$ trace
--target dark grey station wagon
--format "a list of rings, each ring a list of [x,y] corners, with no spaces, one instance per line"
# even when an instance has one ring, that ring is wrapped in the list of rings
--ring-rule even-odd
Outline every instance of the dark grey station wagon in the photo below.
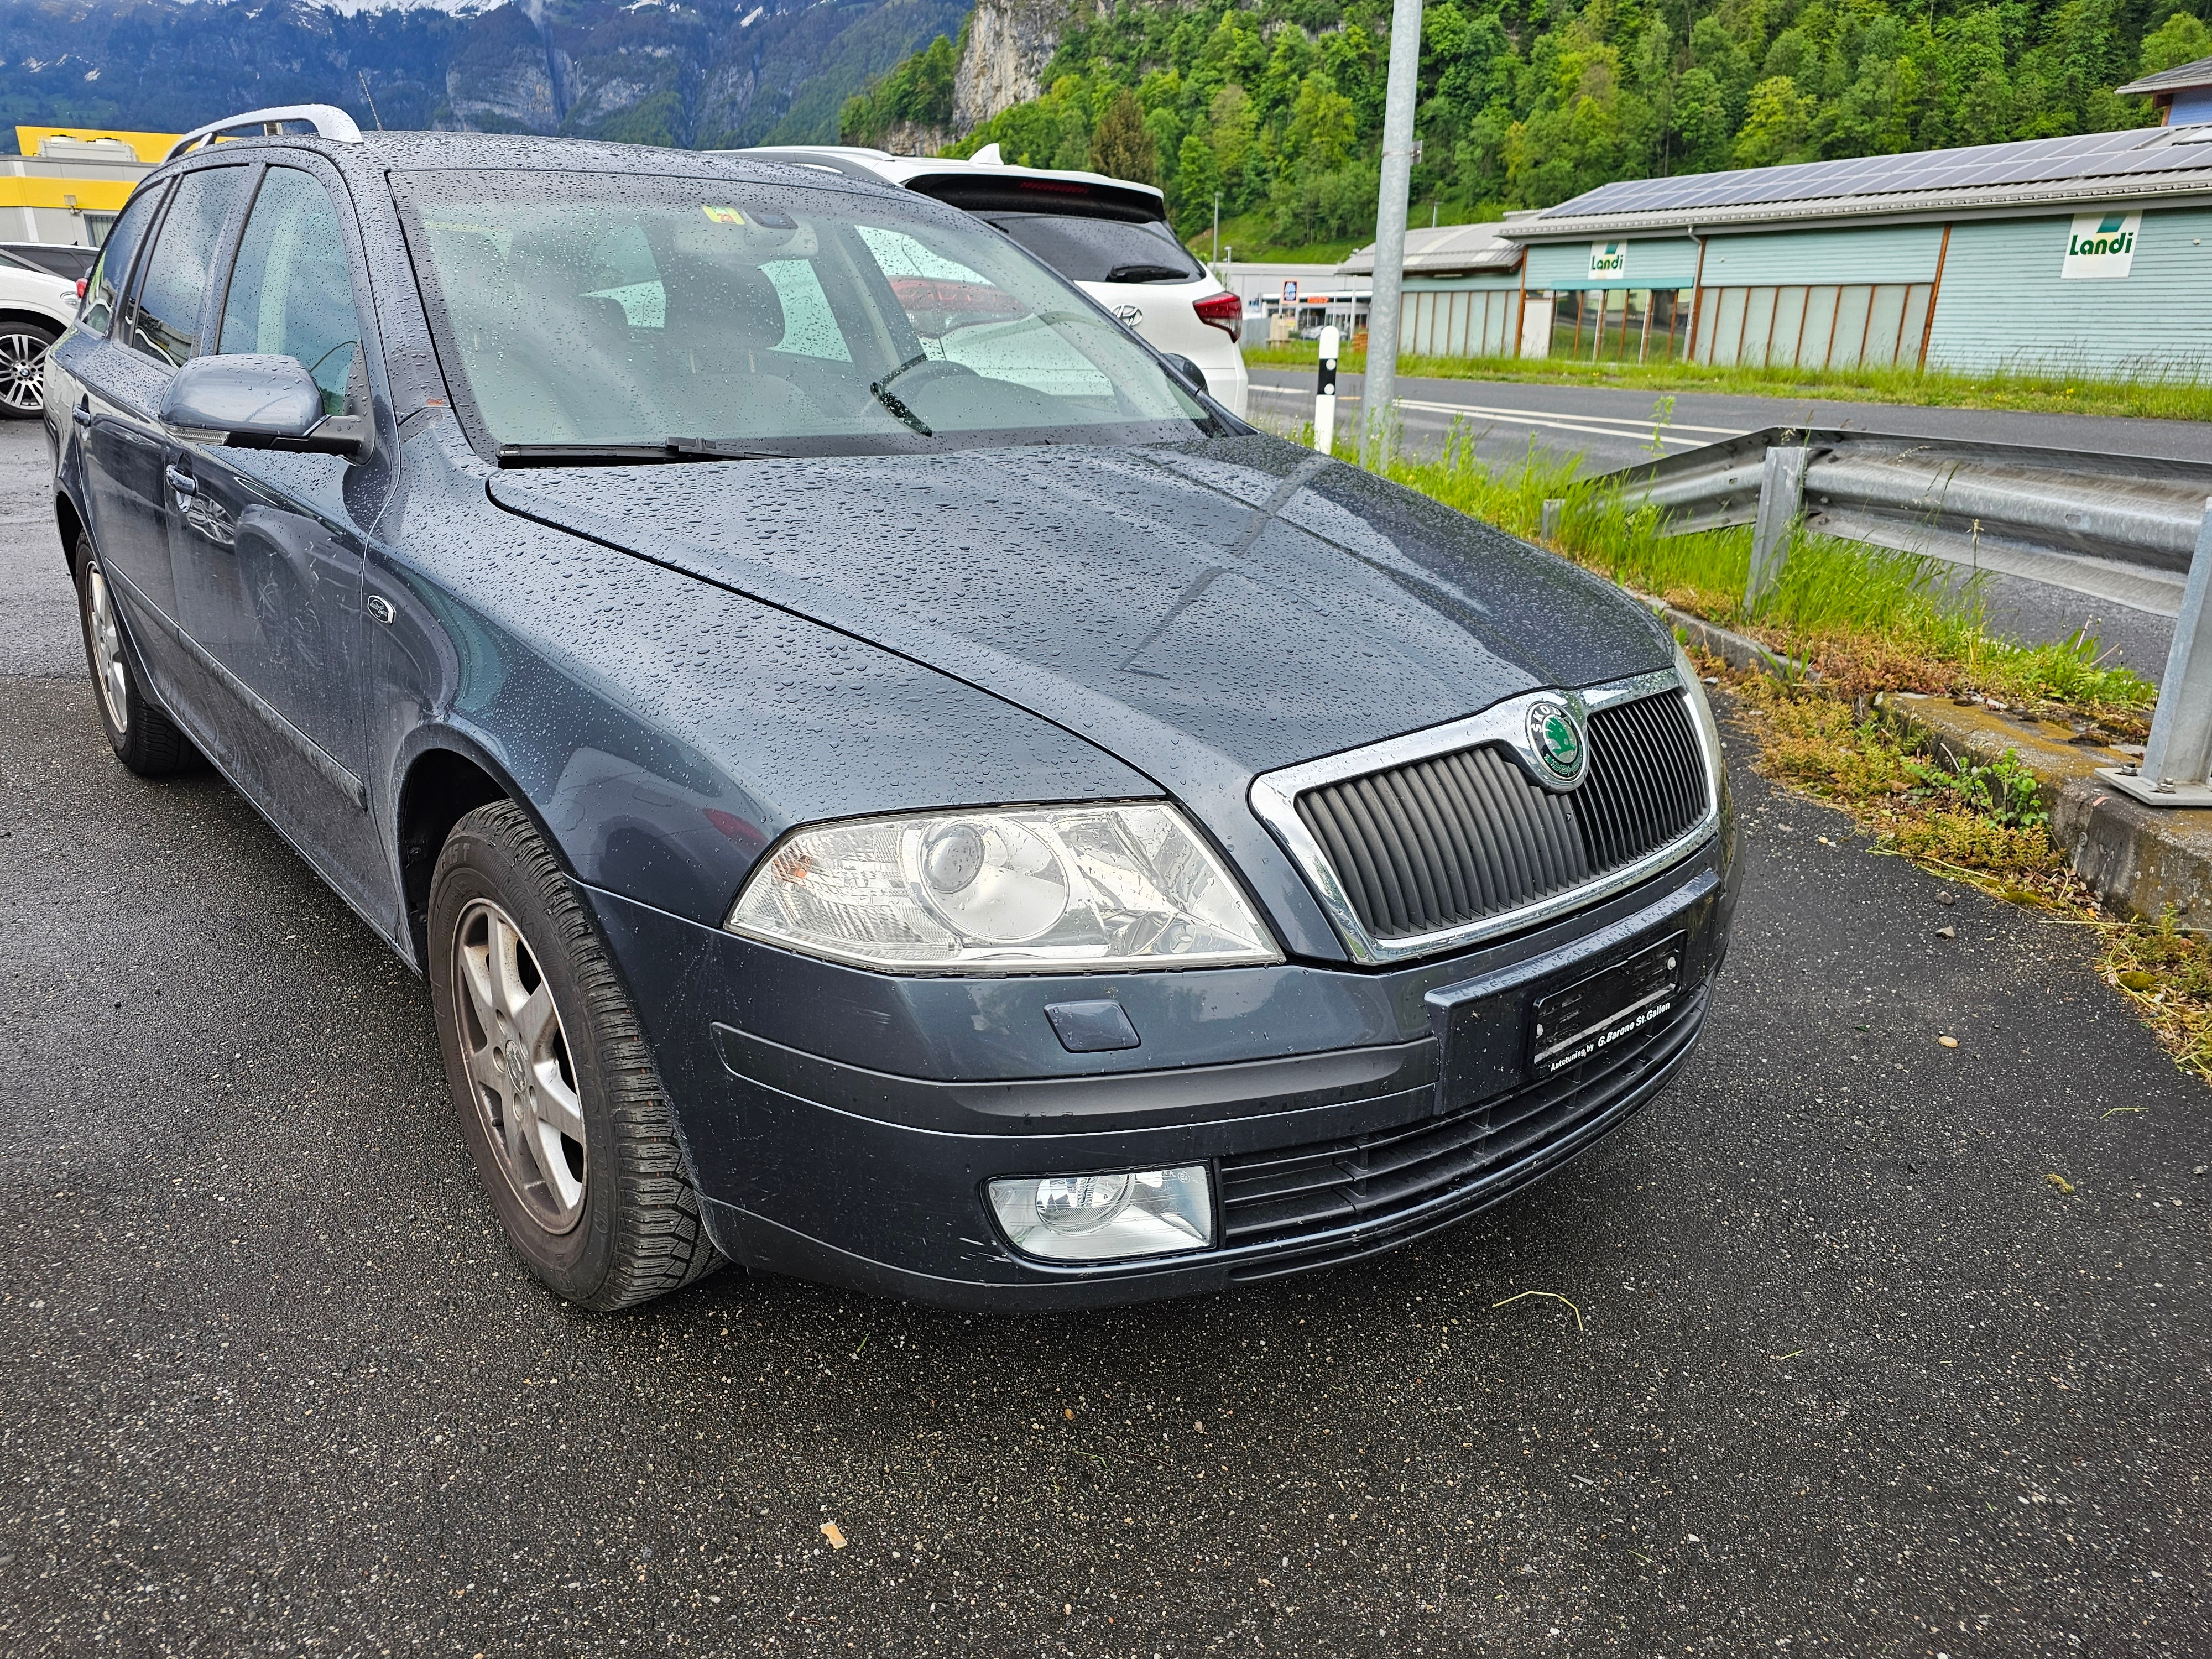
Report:
[[[97,716],[122,763],[146,775],[211,763],[429,984],[461,1133],[517,1251],[563,1297],[605,1310],[680,1287],[721,1262],[987,1310],[1073,1307],[1209,1290],[1356,1258],[1464,1218],[1590,1146],[1663,1087],[1701,1029],[1731,914],[1733,834],[1716,733],[1698,681],[1662,625],[1601,580],[1403,489],[1254,431],[1009,239],[950,206],[820,172],[622,146],[477,136],[362,134],[331,108],[261,112],[189,137],[133,196],[46,370],[57,514],[80,598]]]

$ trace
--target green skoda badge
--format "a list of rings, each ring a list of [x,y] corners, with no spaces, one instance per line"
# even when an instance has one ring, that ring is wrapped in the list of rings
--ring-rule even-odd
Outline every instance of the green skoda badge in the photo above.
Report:
[[[1588,750],[1571,710],[1558,702],[1542,701],[1529,707],[1527,726],[1532,751],[1547,772],[1564,784],[1578,782],[1584,769]]]

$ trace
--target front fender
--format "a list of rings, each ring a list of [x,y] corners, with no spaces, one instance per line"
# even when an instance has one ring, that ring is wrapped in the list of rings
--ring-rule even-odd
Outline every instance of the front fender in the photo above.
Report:
[[[1046,720],[933,669],[695,577],[490,508],[479,481],[410,465],[416,483],[387,513],[368,566],[367,592],[392,606],[392,621],[364,623],[372,783],[392,823],[406,767],[428,746],[462,748],[533,812],[579,881],[686,919],[719,926],[760,853],[796,824],[882,812],[1062,799],[1123,799],[1160,794],[1154,781]]]

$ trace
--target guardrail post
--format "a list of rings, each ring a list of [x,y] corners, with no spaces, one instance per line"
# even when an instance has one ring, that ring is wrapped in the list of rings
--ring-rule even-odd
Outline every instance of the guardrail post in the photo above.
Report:
[[[1780,581],[1792,528],[1800,515],[1804,477],[1811,453],[1808,447],[1774,447],[1765,450],[1746,596],[1746,609],[1753,611]]]
[[[2212,787],[2208,787],[2208,775],[2212,775],[2212,499],[2208,499],[2205,515],[2197,537],[2144,757],[2132,776],[2112,769],[2100,769],[2100,775],[2136,799],[2157,806],[2212,807]]]
[[[1337,380],[1340,335],[1336,326],[1329,325],[1322,329],[1318,342],[1318,372],[1314,421],[1314,448],[1323,455],[1333,454],[1337,398]]]
[[[1565,498],[1546,498],[1540,503],[1540,537],[1547,542],[1557,539],[1561,526],[1565,501]]]

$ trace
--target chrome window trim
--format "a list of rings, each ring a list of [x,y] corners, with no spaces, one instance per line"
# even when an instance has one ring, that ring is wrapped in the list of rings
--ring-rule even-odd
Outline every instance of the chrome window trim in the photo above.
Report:
[[[1355,961],[1372,966],[1402,963],[1534,927],[1625,890],[1678,861],[1717,831],[1720,812],[1720,750],[1698,678],[1678,647],[1675,665],[1581,690],[1540,690],[1505,700],[1472,717],[1258,775],[1249,788],[1249,803],[1304,875]],[[1642,857],[1581,885],[1460,927],[1387,941],[1376,939],[1361,922],[1326,854],[1295,811],[1297,796],[1315,787],[1486,744],[1502,744],[1537,780],[1540,764],[1528,750],[1528,710],[1540,701],[1565,702],[1584,722],[1592,712],[1676,689],[1684,691],[1706,769],[1705,811],[1687,831]]]

